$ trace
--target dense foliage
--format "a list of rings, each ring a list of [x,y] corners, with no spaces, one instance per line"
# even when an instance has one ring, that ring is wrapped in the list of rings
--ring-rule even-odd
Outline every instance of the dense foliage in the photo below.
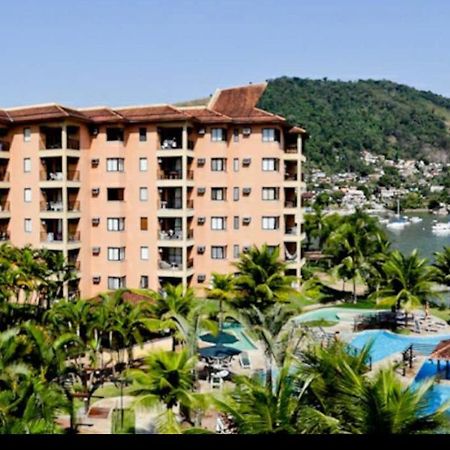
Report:
[[[260,100],[259,107],[283,115],[291,122],[304,126],[311,136],[305,149],[308,161],[322,169],[339,170],[353,170],[361,173],[368,170],[358,156],[362,150],[368,150],[376,154],[382,154],[392,159],[401,158],[444,159],[450,148],[450,135],[448,129],[450,118],[450,99],[428,92],[422,91],[386,80],[361,80],[350,82],[282,77],[270,81],[267,89]]]

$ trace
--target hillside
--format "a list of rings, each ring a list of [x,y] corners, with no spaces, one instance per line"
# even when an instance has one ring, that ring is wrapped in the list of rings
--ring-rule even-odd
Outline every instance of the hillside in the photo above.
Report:
[[[305,127],[310,135],[305,152],[311,164],[333,172],[340,170],[354,170],[361,173],[366,170],[359,157],[360,152],[365,149],[377,154],[382,154],[392,159],[399,158],[420,158],[431,161],[450,162],[450,99],[389,81],[362,80],[350,82],[282,77],[271,80],[258,106],[266,110],[283,115],[291,122]]]

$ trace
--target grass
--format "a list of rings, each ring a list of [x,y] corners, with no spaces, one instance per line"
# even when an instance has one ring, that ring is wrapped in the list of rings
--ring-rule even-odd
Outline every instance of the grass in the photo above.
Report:
[[[397,328],[397,329],[393,331],[397,334],[404,335],[410,335],[412,331],[406,328]]]
[[[123,412],[124,415],[123,420],[123,427],[121,424],[121,409],[115,409],[112,414],[112,434],[135,434],[135,414],[134,410],[130,409],[124,409]]]
[[[314,320],[310,321],[302,322],[302,325],[312,327],[330,327],[338,324],[340,322],[334,321],[329,321],[324,319],[320,319],[318,320]]]
[[[430,308],[430,313],[435,316],[447,322],[450,320],[450,309],[440,310],[439,308],[435,308],[434,307]]]
[[[96,395],[101,396],[105,398],[116,397],[120,396],[120,386],[116,386],[112,384],[105,384],[97,390],[94,395]],[[131,391],[131,385],[129,386],[124,386],[123,389],[123,395],[130,395]]]
[[[386,309],[386,305],[378,305],[373,301],[371,301],[367,299],[361,299],[363,300],[358,300],[357,303],[344,303],[337,305],[333,305],[333,306],[341,308],[356,309]]]

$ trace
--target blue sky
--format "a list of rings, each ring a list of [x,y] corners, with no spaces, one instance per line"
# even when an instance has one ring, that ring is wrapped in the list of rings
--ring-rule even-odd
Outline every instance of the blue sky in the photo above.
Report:
[[[2,2],[0,37],[2,44],[0,71],[0,105],[4,107],[56,101],[71,106],[89,106],[105,104],[115,106],[179,101],[210,95],[216,88],[261,81],[283,75],[313,78],[348,79],[386,78],[450,97],[450,0],[136,0],[15,0]]]

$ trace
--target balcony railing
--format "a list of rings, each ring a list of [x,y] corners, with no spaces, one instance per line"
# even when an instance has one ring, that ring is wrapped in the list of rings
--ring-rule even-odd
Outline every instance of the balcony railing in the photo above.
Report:
[[[287,181],[297,181],[297,174],[295,174],[285,173],[284,180]]]
[[[70,138],[69,136],[67,139],[67,149],[78,150],[80,150],[80,140],[75,138]]]
[[[189,209],[193,209],[194,205],[194,201],[192,200],[187,200],[186,205],[187,208]]]
[[[182,262],[178,261],[171,261],[159,260],[158,265],[160,269],[165,270],[171,270],[178,271],[183,270],[183,266]],[[186,268],[192,268],[194,264],[194,260],[195,259],[191,258],[187,260],[186,264]]]
[[[40,238],[41,242],[54,242],[59,243],[63,241],[63,238],[62,233],[52,232],[41,232],[40,234]]]
[[[298,228],[294,226],[295,227],[287,227],[285,230],[285,234],[288,235],[297,235],[298,233]]]
[[[80,171],[78,170],[68,170],[67,175],[68,182],[69,181],[80,181]]]
[[[10,174],[9,172],[4,170],[0,170],[0,181],[5,182],[9,182],[10,180]]]
[[[9,152],[10,148],[10,143],[5,141],[0,140],[0,151]]]
[[[0,231],[0,240],[1,242],[8,241],[10,239],[10,235],[8,231]]]
[[[80,271],[81,265],[79,260],[69,260],[68,262],[70,266],[71,266],[78,271]]]
[[[175,231],[171,229],[167,229],[169,230],[159,230],[158,233],[158,239],[161,240],[179,240],[183,239],[183,234],[182,230],[177,230]],[[193,230],[188,230],[187,235],[187,239],[192,239],[193,237]]]
[[[41,149],[44,150],[61,150],[62,148],[62,141],[59,141],[44,139],[43,144],[42,142]]]
[[[189,180],[193,180],[194,178],[194,171],[192,170],[188,170],[187,173],[187,179]]]
[[[181,201],[177,202],[173,202],[161,200],[159,203],[159,208],[162,209],[182,209],[182,205]]]
[[[182,173],[181,171],[177,171],[173,170],[175,171],[159,171],[158,174],[158,179],[161,180],[165,180],[169,179],[176,180],[182,179]]]
[[[165,139],[160,142],[160,148],[164,150],[169,150],[173,149],[174,150],[183,148],[182,147],[182,142],[177,140],[176,138],[171,138],[173,139]]]
[[[80,203],[79,201],[75,201],[73,202],[69,202],[68,205],[68,211],[73,212],[79,212],[80,210]]]
[[[68,237],[68,242],[79,242],[80,240],[80,232],[72,232],[74,233],[69,232]]]
[[[192,268],[194,265],[194,260],[195,259],[192,258],[188,259],[187,264],[187,268]]]
[[[8,201],[4,201],[6,202],[0,202],[0,212],[9,212],[10,210],[10,202]]]
[[[293,208],[297,207],[297,202],[293,200],[286,200],[284,203],[284,207],[287,208]]]
[[[40,204],[40,210],[42,211],[61,212],[63,211],[63,205],[62,201],[61,201],[55,200],[57,201],[42,201]]]
[[[285,149],[285,153],[291,154],[295,154],[299,152],[298,151],[297,143],[290,143],[286,145]]]
[[[40,180],[43,181],[63,181],[63,175],[62,171],[53,171],[49,172],[45,171],[40,171]]]

